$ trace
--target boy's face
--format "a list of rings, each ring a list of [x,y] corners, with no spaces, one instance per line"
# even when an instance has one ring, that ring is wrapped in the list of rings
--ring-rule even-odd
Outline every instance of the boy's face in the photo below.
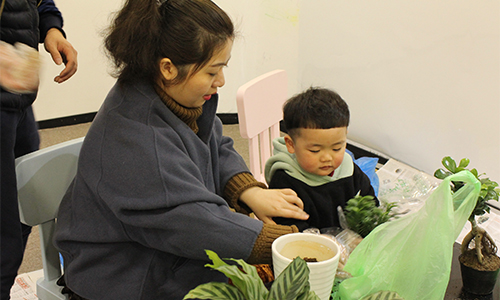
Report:
[[[321,176],[325,176],[330,174],[339,167],[343,160],[347,142],[347,127],[337,127],[339,128],[321,129],[308,129],[304,128],[298,129],[296,137],[293,139],[288,135],[285,136],[286,145],[289,153],[295,153],[299,165],[307,172]]]

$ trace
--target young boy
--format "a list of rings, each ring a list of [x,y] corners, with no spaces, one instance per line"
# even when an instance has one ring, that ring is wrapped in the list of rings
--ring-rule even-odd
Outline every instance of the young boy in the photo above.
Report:
[[[363,196],[368,195],[376,196],[369,179],[358,166],[354,164],[350,155],[345,153],[347,141],[347,130],[350,115],[348,105],[336,92],[327,89],[311,87],[306,91],[295,96],[288,100],[283,107],[284,121],[288,134],[284,137],[273,140],[274,154],[267,162],[265,168],[265,176],[270,188],[292,188],[304,202],[304,210],[311,216],[305,221],[281,218],[273,218],[277,224],[295,225],[302,231],[310,227],[320,228],[333,227],[340,227],[337,206],[344,208],[348,200],[359,194]]]

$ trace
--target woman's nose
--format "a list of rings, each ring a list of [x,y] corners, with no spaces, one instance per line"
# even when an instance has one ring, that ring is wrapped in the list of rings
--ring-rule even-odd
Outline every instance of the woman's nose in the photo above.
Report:
[[[222,70],[220,70],[216,76],[216,78],[213,84],[213,86],[219,88],[225,85],[225,78],[224,74]]]

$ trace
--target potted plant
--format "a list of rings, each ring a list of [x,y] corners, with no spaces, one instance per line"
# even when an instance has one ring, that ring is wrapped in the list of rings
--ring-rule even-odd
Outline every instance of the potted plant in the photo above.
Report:
[[[217,282],[211,282],[204,284],[198,286],[189,292],[183,299],[232,299],[236,300],[253,299],[286,299],[319,300],[319,297],[312,291],[310,291],[309,276],[309,269],[306,262],[299,257],[295,258],[274,281],[269,290],[266,287],[259,276],[255,267],[240,259],[228,259],[237,263],[237,265],[230,265],[225,262],[214,252],[206,249],[205,251],[214,264],[207,264],[206,266],[212,268],[225,274],[231,280],[232,284]]]
[[[388,203],[382,207],[377,207],[373,196],[368,195],[364,196],[357,195],[348,201],[345,208],[345,215],[347,224],[349,228],[360,235],[364,238],[377,226],[386,222],[395,217],[399,214],[392,211],[398,205],[395,203]]]
[[[498,189],[498,183],[487,178],[480,178],[484,174],[479,174],[476,169],[466,169],[470,161],[466,158],[462,159],[458,165],[451,157],[447,156],[442,159],[443,168],[436,170],[434,174],[435,178],[443,179],[451,175],[464,170],[470,171],[481,183],[481,189],[474,209],[468,219],[471,225],[471,230],[465,237],[462,242],[461,251],[459,258],[462,274],[463,288],[468,292],[479,295],[483,295],[490,294],[493,290],[500,268],[500,257],[496,256],[497,247],[494,241],[491,237],[483,228],[479,227],[475,217],[483,215],[487,212],[490,212],[490,208],[486,202],[489,200],[499,200],[500,189]],[[463,186],[463,182],[452,182],[452,192],[456,192]],[[474,245],[470,246],[472,241],[474,241]]]
[[[240,259],[228,259],[237,263],[237,265],[230,265],[225,262],[214,252],[206,249],[205,251],[214,264],[207,264],[206,266],[222,272],[231,280],[232,284],[219,282],[211,282],[200,285],[190,291],[182,300],[195,299],[212,299],[245,300],[255,299],[264,300],[278,300],[282,299],[295,300],[319,300],[320,298],[312,291],[310,291],[309,278],[309,269],[305,260],[298,257],[294,259],[272,283],[268,290],[257,273],[256,268]],[[364,300],[376,300],[380,299],[393,300],[405,300],[396,293],[388,291],[380,291],[361,299]]]

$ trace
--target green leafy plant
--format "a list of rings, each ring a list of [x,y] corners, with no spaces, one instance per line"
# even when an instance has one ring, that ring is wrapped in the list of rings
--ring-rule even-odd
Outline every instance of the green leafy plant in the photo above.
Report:
[[[226,283],[216,282],[212,282],[200,285],[189,292],[183,299],[223,299],[246,300],[260,299],[265,300],[297,299],[304,300],[319,300],[319,297],[312,291],[310,291],[309,278],[309,269],[306,262],[299,257],[295,258],[282,272],[275,280],[272,284],[270,290],[267,289],[259,276],[255,267],[240,259],[227,259],[237,263],[237,265],[230,265],[225,262],[214,252],[209,250],[205,250],[207,254],[214,264],[204,265],[223,273],[232,281],[232,285]]]
[[[479,227],[476,220],[476,216],[484,215],[486,212],[490,212],[490,208],[487,203],[488,200],[499,200],[500,189],[498,189],[498,183],[487,178],[481,178],[485,173],[479,174],[475,168],[471,169],[467,169],[470,162],[468,158],[463,158],[458,165],[450,156],[447,156],[442,159],[442,165],[445,167],[435,171],[434,176],[440,179],[444,179],[449,176],[465,170],[470,172],[481,182],[481,189],[474,209],[468,219],[471,224],[471,230],[465,237],[462,243],[461,249],[462,255],[469,247],[470,242],[474,239],[475,243],[476,256],[480,264],[483,264],[484,253],[496,253],[497,248],[491,236],[483,229]],[[464,184],[463,182],[456,181],[458,182],[452,182],[452,192],[458,191]]]
[[[377,226],[388,221],[398,214],[392,211],[397,205],[394,203],[389,203],[381,207],[377,207],[372,195],[362,196],[358,195],[348,201],[345,210],[345,214],[348,227],[363,237],[365,237]]]
[[[363,298],[360,300],[405,300],[395,292],[389,291],[378,291]],[[340,283],[344,280],[336,278],[335,281],[332,291],[331,298],[329,299],[338,300],[342,300],[339,294],[339,289]]]
[[[405,300],[395,292],[387,291],[380,291],[365,297],[362,299],[360,300],[382,300],[380,299],[389,300]]]

